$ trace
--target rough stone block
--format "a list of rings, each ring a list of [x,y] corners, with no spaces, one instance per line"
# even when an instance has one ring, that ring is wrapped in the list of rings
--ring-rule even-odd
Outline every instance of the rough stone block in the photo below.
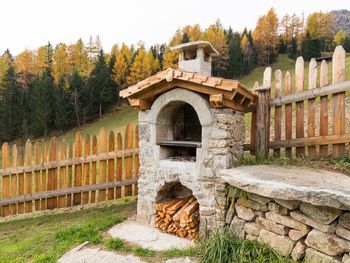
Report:
[[[304,242],[298,241],[295,246],[291,254],[291,256],[293,259],[293,260],[297,261],[303,258],[305,254],[306,246],[302,243]]]
[[[275,213],[277,213],[285,216],[289,215],[289,210],[285,207],[281,206],[281,205],[274,202],[270,202],[269,204],[268,202],[268,206],[269,210]]]
[[[272,248],[279,252],[281,255],[285,256],[289,256],[292,251],[294,246],[294,242],[287,237],[285,236],[281,236],[269,231],[265,230],[266,229],[261,229],[258,239],[259,243],[267,244]]]
[[[245,221],[241,219],[236,216],[235,216],[231,222],[230,227],[231,230],[233,235],[236,237],[241,238],[239,239],[244,239],[245,235],[244,227],[246,222]]]
[[[350,254],[344,254],[343,259],[342,257],[342,262],[345,263],[350,263]]]
[[[296,220],[321,231],[327,233],[334,233],[335,228],[335,224],[327,224],[329,225],[323,224],[309,217],[298,211],[291,211],[290,214],[291,217]]]
[[[235,205],[236,212],[239,218],[243,219],[247,221],[251,221],[255,219],[256,216],[252,209],[242,206],[238,204]]]
[[[225,217],[225,222],[228,226],[230,224],[235,214],[235,210],[233,205],[231,205],[228,210]]]
[[[340,261],[328,255],[322,253],[314,249],[310,248],[306,249],[304,261],[308,263],[341,263]]]
[[[294,210],[298,208],[300,203],[299,201],[291,200],[285,200],[279,199],[275,199],[275,203],[276,202],[281,205],[285,207],[290,210]]]
[[[249,199],[250,199],[263,205],[265,205],[271,201],[271,199],[269,198],[254,194],[253,193],[249,193],[249,197],[248,195]]]
[[[341,237],[350,241],[350,230],[347,229],[340,225],[337,225],[336,230],[337,231],[335,231],[337,235]]]
[[[248,234],[247,236],[246,234],[246,240],[255,241],[259,240],[258,239],[258,236]]]
[[[238,203],[243,206],[250,208],[256,211],[265,212],[269,211],[269,210],[266,204],[262,204],[258,202],[248,199],[244,199],[240,198],[239,200],[238,198]]]
[[[331,256],[337,256],[350,251],[350,242],[340,238],[333,234],[324,233],[315,229],[313,229],[308,235],[305,241],[306,245],[324,253]]]
[[[304,224],[300,222],[295,220],[288,216],[283,216],[276,213],[270,212],[269,212],[265,214],[267,219],[283,225],[288,227],[303,231],[309,231],[309,227]]]
[[[244,228],[246,233],[251,235],[258,236],[260,232],[260,226],[255,223],[246,223]]]
[[[230,139],[231,137],[231,132],[227,130],[218,128],[213,128],[211,132],[210,137],[212,139]]]
[[[292,229],[291,229],[288,234],[288,235],[293,241],[297,241],[304,237],[308,234],[309,231],[303,231]]]
[[[302,202],[300,205],[300,209],[304,214],[317,221],[324,224],[329,224],[339,217],[340,213],[341,215],[341,210],[329,207],[325,207],[315,206],[311,204],[305,203]]]
[[[256,220],[257,225],[265,229],[280,235],[284,235],[288,234],[289,230],[289,228],[283,225],[278,224],[274,222],[264,218],[258,217]]]
[[[339,224],[343,226],[345,228],[350,230],[350,212],[349,212],[342,214],[339,219]]]

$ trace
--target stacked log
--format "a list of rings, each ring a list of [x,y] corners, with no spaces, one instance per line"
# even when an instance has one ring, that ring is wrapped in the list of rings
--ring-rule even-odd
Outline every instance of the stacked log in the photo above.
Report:
[[[156,212],[155,226],[163,231],[167,233],[176,235],[180,237],[187,237],[192,240],[198,237],[199,223],[199,205],[196,199],[192,196],[193,197],[182,198],[178,198],[164,201],[155,205]]]

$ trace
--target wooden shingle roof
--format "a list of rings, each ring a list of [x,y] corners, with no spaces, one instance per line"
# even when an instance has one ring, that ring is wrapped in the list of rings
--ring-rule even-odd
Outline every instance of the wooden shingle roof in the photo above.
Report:
[[[132,86],[120,92],[120,96],[128,99],[130,103],[133,107],[137,107],[143,110],[149,109],[156,98],[163,93],[174,88],[178,87],[194,91],[208,96],[211,106],[220,108],[225,107],[234,109],[240,111],[248,112],[254,110],[257,100],[257,96],[245,88],[241,83],[236,80],[225,79],[217,77],[206,76],[191,72],[187,72],[182,70],[169,68],[168,69],[160,72],[143,80]]]

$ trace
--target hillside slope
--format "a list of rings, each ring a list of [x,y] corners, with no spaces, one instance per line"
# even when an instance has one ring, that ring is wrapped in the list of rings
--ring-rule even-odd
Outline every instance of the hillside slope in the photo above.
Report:
[[[292,75],[292,85],[294,82],[295,64],[294,60],[289,58],[287,55],[282,54],[278,56],[277,61],[271,65],[272,71],[273,72],[278,69],[282,70],[283,76],[288,70]],[[263,78],[263,73],[266,67],[263,67],[258,67],[253,69],[251,73],[243,77],[238,79],[241,83],[245,85],[249,89],[251,89],[257,80],[261,86]],[[350,53],[347,53],[346,62],[346,79],[350,81]],[[308,80],[308,71],[309,63],[305,61],[305,71],[304,76],[305,88],[307,88]],[[330,61],[328,64],[329,79],[329,83],[331,83],[332,71],[332,64]],[[319,80],[319,74],[318,75],[318,82]],[[318,71],[319,72],[319,68]]]
[[[88,124],[83,127],[73,129],[58,137],[59,139],[63,138],[69,142],[73,141],[76,132],[80,130],[83,136],[87,134],[91,135],[98,135],[99,131],[102,127],[105,127],[107,131],[112,130],[115,132],[120,132],[124,133],[125,126],[129,123],[136,125],[137,123],[138,110],[133,109],[130,107],[124,107],[119,111],[117,111],[106,114],[94,122]],[[256,81],[259,81],[260,84],[262,84],[263,73],[266,67],[257,67],[248,75],[238,79],[240,81],[250,90]],[[284,74],[288,70],[294,75],[295,62],[291,59],[284,55],[279,55],[278,60],[271,65],[273,71],[277,69],[281,69]],[[348,54],[347,61],[347,79],[350,79],[350,54]],[[308,63],[305,63],[305,86],[307,86]],[[331,63],[328,68],[331,72]]]

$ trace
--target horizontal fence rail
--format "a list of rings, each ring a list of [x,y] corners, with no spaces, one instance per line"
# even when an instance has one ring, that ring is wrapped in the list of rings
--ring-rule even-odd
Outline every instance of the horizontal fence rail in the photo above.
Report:
[[[258,94],[258,101],[256,112],[252,113],[251,122],[248,127],[250,138],[246,142],[244,149],[252,154],[266,156],[272,153],[277,156],[295,157],[306,156],[313,158],[325,158],[331,155],[336,157],[348,156],[350,140],[350,120],[348,95],[350,90],[350,81],[346,79],[346,54],[342,46],[337,46],[334,52],[331,66],[324,60],[318,64],[315,59],[310,59],[307,79],[304,75],[304,61],[301,56],[296,61],[294,77],[288,70],[283,76],[282,70],[276,70],[273,79],[271,68],[267,68],[264,73],[262,89],[256,81],[252,91]]]
[[[74,143],[67,143],[54,137],[50,139],[50,144],[27,141],[24,147],[11,146],[7,143],[2,144],[2,169],[0,169],[1,188],[0,201],[0,216],[4,216],[20,214],[43,210],[95,203],[116,199],[126,196],[137,195],[137,181],[139,170],[138,143],[138,127],[134,128],[128,124],[125,129],[124,139],[119,132],[115,135],[113,131],[107,133],[105,129],[101,129],[98,136],[92,136],[86,135],[83,141],[81,133],[77,131]]]

